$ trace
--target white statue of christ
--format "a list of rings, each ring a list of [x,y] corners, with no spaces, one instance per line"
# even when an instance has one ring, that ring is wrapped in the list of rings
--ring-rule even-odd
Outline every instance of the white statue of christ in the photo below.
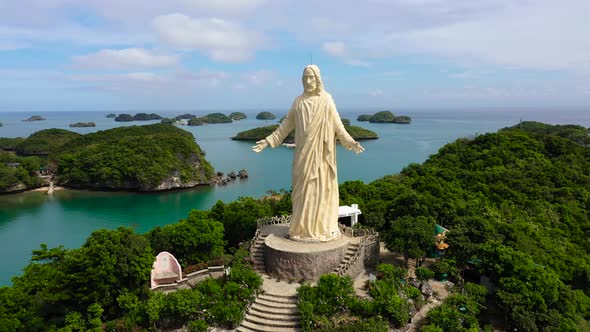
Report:
[[[269,145],[274,148],[280,145],[291,131],[295,129],[295,149],[292,167],[292,217],[289,232],[289,237],[295,240],[316,241],[329,241],[339,237],[338,218],[339,197],[336,161],[336,138],[346,148],[353,151],[357,154],[363,152],[364,148],[349,135],[343,125],[331,95],[324,90],[319,69],[316,65],[310,65],[304,68],[302,80],[304,92],[295,99],[286,117],[275,131],[263,140],[257,141],[252,151],[260,152]]]

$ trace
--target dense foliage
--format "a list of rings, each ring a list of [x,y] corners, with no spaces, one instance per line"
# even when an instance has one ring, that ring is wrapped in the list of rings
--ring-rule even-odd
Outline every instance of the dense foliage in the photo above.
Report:
[[[370,326],[370,322],[375,324],[372,328],[365,331],[388,331],[387,321],[398,327],[404,326],[410,319],[410,309],[413,305],[418,310],[424,302],[420,291],[406,282],[405,270],[386,264],[382,264],[377,267],[382,278],[370,284],[370,299],[357,297],[351,279],[347,277],[342,277],[332,274],[322,276],[315,287],[304,283],[298,290],[298,309],[301,316],[302,327],[303,331],[333,331],[339,328],[343,331],[354,331],[353,327]]]
[[[279,125],[272,125],[268,126],[260,127],[244,131],[237,134],[236,136],[232,137],[232,140],[250,140],[254,141],[263,139],[265,138],[278,128]],[[364,128],[356,126],[344,125],[346,130],[355,140],[372,139],[377,139],[378,135],[374,132]],[[289,143],[294,142],[294,130],[285,138],[284,142]]]
[[[407,116],[395,116],[392,112],[388,111],[381,111],[371,115],[361,115],[357,117],[357,121],[368,121],[374,123],[390,123],[407,124],[411,123],[411,117]]]
[[[31,134],[28,138],[16,145],[15,150],[19,155],[48,155],[57,153],[63,145],[71,141],[72,140],[81,136],[80,134],[68,130],[60,129],[45,129]]]
[[[147,236],[155,252],[167,251],[177,257],[181,266],[187,266],[219,257],[223,255],[225,243],[224,238],[224,229],[223,224],[210,218],[204,211],[192,210],[187,219],[181,220],[177,223],[155,228],[150,231]]]
[[[395,115],[392,112],[388,111],[381,111],[376,113],[371,117],[369,121],[373,123],[391,123],[395,119]]]
[[[342,204],[357,203],[363,212],[362,218],[365,224],[378,228],[388,241],[387,246],[396,249],[395,235],[400,233],[399,225],[409,220],[431,219],[451,230],[446,241],[450,246],[444,260],[436,267],[445,269],[451,277],[460,281],[463,275],[481,274],[489,277],[498,289],[492,296],[506,314],[509,327],[527,331],[568,329],[574,331],[588,330],[590,283],[590,149],[585,142],[590,130],[577,126],[552,126],[536,123],[525,122],[520,125],[470,139],[461,139],[447,145],[421,165],[413,164],[405,168],[400,175],[387,176],[367,185],[359,181],[345,182],[340,189]],[[411,250],[428,251],[433,246],[416,242]]]
[[[242,112],[232,112],[229,116],[231,119],[236,121],[239,120],[246,119],[247,117],[248,116],[244,113]]]
[[[456,293],[451,295],[445,299],[442,305],[435,307],[427,313],[426,325],[422,327],[421,332],[434,332],[438,331],[443,332],[447,331],[466,332],[475,332],[480,331],[477,317],[480,312],[486,298],[487,290],[485,287],[472,283],[467,283],[461,293]]]
[[[222,256],[224,251],[223,228],[221,223],[210,218],[211,212],[192,211],[186,220],[157,229],[145,235],[136,234],[129,228],[94,231],[80,249],[49,248],[44,244],[37,250],[33,251],[31,262],[24,270],[23,275],[13,278],[13,287],[0,287],[0,331],[75,331],[100,330],[105,326],[107,330],[130,331],[155,328],[170,329],[185,326],[192,330],[205,331],[208,326],[221,326],[234,329],[242,319],[246,305],[253,300],[262,283],[260,276],[254,271],[248,261],[249,253],[243,248],[238,248],[229,260],[231,271],[229,275],[218,279],[209,279],[195,285],[191,290],[182,290],[169,295],[149,291],[147,287],[156,251],[165,250],[174,253],[181,263],[188,264]]]
[[[71,186],[124,189],[155,190],[164,181],[177,177],[182,184],[203,184],[209,182],[213,174],[213,168],[205,159],[203,153],[191,133],[170,125],[162,124],[156,124],[147,126],[135,126],[121,127],[84,135],[73,140],[63,146],[60,153],[54,156],[59,161],[58,176],[59,183]]]
[[[115,121],[120,122],[129,122],[133,121],[133,116],[132,116],[129,114],[119,114],[119,115],[115,117]]]
[[[17,145],[21,143],[26,139],[21,137],[16,138],[12,138],[0,137],[0,150],[15,150]]]
[[[200,126],[204,124],[204,122],[199,118],[192,118],[188,120],[188,125],[191,126]]]
[[[266,111],[262,111],[264,112],[261,112],[256,115],[256,119],[263,120],[271,120],[276,118],[276,114],[275,116],[273,113]]]
[[[41,163],[40,159],[34,156],[26,157],[19,157],[12,153],[8,152],[0,151],[0,192],[5,192],[13,190],[20,190],[37,187],[42,185],[42,180],[35,173],[40,170]]]
[[[163,118],[159,115],[154,113],[138,113],[133,116],[133,120],[136,121],[159,120]]]
[[[199,118],[202,122],[211,124],[220,123],[231,123],[232,119],[226,115],[221,113],[211,113],[207,115]]]

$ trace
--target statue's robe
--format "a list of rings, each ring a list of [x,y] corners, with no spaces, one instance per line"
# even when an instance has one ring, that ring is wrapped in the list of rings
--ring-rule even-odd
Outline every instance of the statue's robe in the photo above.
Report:
[[[289,232],[290,238],[307,240],[328,241],[339,237],[338,218],[339,197],[336,162],[336,138],[346,148],[350,150],[355,142],[353,138],[346,131],[330,94],[322,90],[316,94],[308,95],[304,94],[296,98],[288,114],[279,127],[270,135],[266,139],[273,148],[280,145],[289,133],[295,129],[295,147],[292,171],[292,202],[293,206],[292,219]]]

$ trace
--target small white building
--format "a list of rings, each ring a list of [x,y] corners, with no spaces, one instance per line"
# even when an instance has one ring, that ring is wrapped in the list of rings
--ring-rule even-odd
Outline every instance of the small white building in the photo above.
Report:
[[[357,222],[358,224],[358,215],[362,214],[361,210],[359,209],[358,208],[358,204],[353,204],[350,206],[339,206],[338,215],[339,213],[339,218],[350,217],[351,222],[350,225],[351,229]]]

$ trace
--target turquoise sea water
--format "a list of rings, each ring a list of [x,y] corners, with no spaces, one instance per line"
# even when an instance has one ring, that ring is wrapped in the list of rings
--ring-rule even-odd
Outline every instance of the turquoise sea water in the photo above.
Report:
[[[249,172],[250,178],[222,187],[201,187],[183,191],[143,194],[117,192],[59,191],[51,197],[39,192],[32,192],[0,196],[0,286],[9,284],[12,277],[19,274],[29,261],[31,250],[38,248],[41,242],[52,246],[63,245],[69,248],[79,247],[91,232],[97,229],[131,226],[140,232],[145,232],[156,226],[175,222],[185,217],[191,209],[208,209],[218,200],[229,202],[241,196],[261,197],[270,189],[290,188],[292,150],[284,147],[266,150],[258,155],[250,150],[253,143],[231,141],[230,137],[243,130],[275,123],[275,121],[261,121],[254,118],[256,112],[246,112],[250,118],[233,123],[182,128],[192,133],[216,170],[227,172],[244,168]],[[341,148],[337,151],[339,181],[358,180],[369,182],[388,174],[397,173],[409,163],[423,161],[445,144],[459,138],[495,131],[503,127],[515,125],[521,120],[532,120],[555,124],[572,123],[590,127],[590,109],[562,110],[501,109],[457,110],[409,110],[396,111],[400,115],[409,115],[414,119],[411,125],[358,123],[355,119],[359,115],[376,111],[340,110],[341,117],[351,119],[353,125],[359,125],[377,132],[381,139],[362,142],[367,151],[357,156]],[[0,112],[0,137],[24,137],[39,130],[49,128],[62,128],[84,133],[107,129],[122,125],[138,125],[159,122],[155,121],[119,123],[105,117],[109,112],[100,112],[46,112],[16,113]],[[97,128],[69,128],[68,123],[95,121]],[[32,115],[42,115],[47,121],[21,122]],[[155,112],[163,116],[175,116],[182,113]],[[272,111],[280,117],[283,111]],[[192,113],[203,115],[209,112]]]

